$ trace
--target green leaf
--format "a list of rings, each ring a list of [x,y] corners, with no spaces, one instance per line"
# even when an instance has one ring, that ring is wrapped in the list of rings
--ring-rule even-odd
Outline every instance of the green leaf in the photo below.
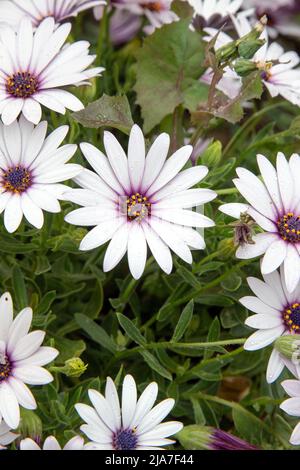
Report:
[[[263,431],[263,424],[260,419],[248,412],[242,409],[233,409],[232,413],[235,426],[240,437],[246,440],[254,445],[260,445]]]
[[[194,302],[192,299],[186,306],[182,312],[175,328],[175,330],[171,340],[173,342],[177,342],[182,338],[192,319],[194,306]]]
[[[205,43],[199,34],[190,30],[190,19],[185,19],[164,26],[158,29],[144,41],[143,47],[137,53],[137,81],[135,87],[137,95],[137,102],[141,106],[145,132],[148,132],[161,122],[163,118],[172,113],[176,107],[182,104],[189,109],[196,109],[199,102],[205,100],[207,95],[207,88],[198,80],[204,71],[202,64],[204,60]]]
[[[145,339],[142,335],[139,330],[131,320],[121,313],[116,313],[117,317],[120,324],[126,333],[129,337],[130,338],[138,344],[144,347],[147,343]]]
[[[145,361],[152,370],[153,370],[163,377],[171,381],[172,380],[172,376],[159,362],[153,354],[152,354],[148,351],[140,351],[139,354],[143,357]]]
[[[56,291],[54,290],[46,293],[42,298],[38,305],[37,311],[36,313],[40,315],[47,313],[49,310],[56,297]]]
[[[12,281],[14,293],[14,302],[15,302],[18,309],[19,310],[20,310],[28,306],[28,300],[26,287],[25,283],[24,276],[19,266],[15,266],[13,269],[12,277]]]
[[[130,107],[128,100],[126,96],[109,96],[104,94],[101,98],[91,103],[84,109],[72,114],[73,118],[85,127],[94,128],[108,127],[117,129],[129,135],[130,130],[134,123],[132,119]]]
[[[52,334],[52,336],[55,340],[55,345],[59,351],[58,362],[62,364],[67,360],[74,357],[80,357],[83,352],[84,352],[86,348],[86,343],[82,340],[72,340],[58,336]]]
[[[117,347],[112,339],[106,332],[102,327],[85,315],[81,314],[76,314],[75,317],[76,322],[87,334],[92,340],[99,344],[103,347],[108,350],[113,354],[117,352]]]

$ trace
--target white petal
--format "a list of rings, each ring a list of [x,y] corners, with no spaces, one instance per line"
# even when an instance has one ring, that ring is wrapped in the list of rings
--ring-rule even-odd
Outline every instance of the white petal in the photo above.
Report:
[[[15,429],[18,427],[20,419],[20,414],[19,405],[15,394],[12,389],[7,382],[2,382],[0,385],[0,413],[7,424],[10,428]]]
[[[158,136],[153,143],[148,152],[145,162],[145,167],[142,184],[141,192],[145,193],[150,186],[155,180],[159,174],[163,166],[168,154],[170,143],[170,138],[168,134],[164,133]]]
[[[43,211],[36,205],[30,197],[30,196],[25,193],[23,193],[21,197],[21,207],[24,215],[30,224],[39,229],[41,229],[43,225],[44,221]]]
[[[111,240],[106,251],[103,263],[103,269],[105,273],[113,269],[121,260],[125,254],[127,250],[128,236],[129,230],[128,225],[129,224],[125,223],[116,231]]]
[[[268,364],[266,375],[267,382],[269,383],[273,383],[280,375],[284,367],[284,363],[281,358],[280,353],[274,348],[271,354],[269,359]]]
[[[14,377],[10,377],[9,380],[9,384],[13,390],[20,405],[25,408],[28,409],[33,410],[37,408],[37,405],[34,397],[28,387],[21,381]]]
[[[6,228],[9,233],[12,233],[17,230],[22,220],[23,214],[21,207],[21,197],[18,195],[13,195],[8,201],[5,209],[4,216],[4,224]]]
[[[12,353],[12,358],[14,362],[25,359],[31,355],[36,352],[41,345],[43,341],[45,336],[45,332],[38,330],[36,330],[22,337],[18,342]]]
[[[131,423],[131,427],[136,427],[140,424],[144,417],[152,408],[156,400],[158,392],[158,386],[156,382],[151,382],[145,389],[141,395],[137,403],[135,413]]]
[[[298,397],[294,397],[286,400],[282,403],[281,402],[280,408],[285,411],[288,415],[299,417],[300,415],[300,398]]]
[[[12,323],[13,319],[13,307],[11,295],[7,292],[0,297],[0,340],[7,342],[9,329]]]
[[[267,346],[280,336],[281,336],[285,329],[284,325],[279,327],[276,327],[271,329],[265,330],[259,330],[252,334],[246,341],[244,345],[244,349],[251,351],[263,348]]]
[[[276,327],[282,325],[283,322],[281,317],[279,316],[275,316],[264,314],[257,314],[251,316],[246,319],[245,324],[250,327],[258,329],[268,329]]]
[[[259,279],[252,277],[247,277],[247,281],[251,289],[258,298],[268,305],[276,309],[281,311],[285,305],[285,301],[284,303],[279,295],[278,297],[277,291],[264,282]]]
[[[157,405],[150,411],[144,417],[140,423],[137,427],[137,431],[139,435],[144,434],[152,429],[158,424],[167,416],[174,406],[175,402],[174,400],[169,398],[164,400]]]
[[[300,279],[300,258],[298,252],[292,244],[287,244],[287,253],[284,262],[284,270],[286,286],[288,292],[293,292],[295,289]]]
[[[280,311],[270,306],[263,301],[256,297],[252,296],[246,296],[242,298],[241,297],[240,302],[241,304],[254,313],[268,315],[272,317],[277,318],[281,315]]]
[[[39,366],[27,365],[22,366],[17,366],[14,370],[14,376],[20,380],[28,384],[33,385],[42,385],[47,384],[53,381],[52,375],[45,369]]]
[[[7,345],[7,349],[10,354],[13,352],[19,340],[27,334],[30,328],[32,320],[32,308],[26,307],[16,316],[13,322],[10,327],[9,332],[9,337]]]
[[[115,415],[115,419],[117,427],[121,427],[121,415],[120,404],[117,390],[113,381],[109,376],[106,381],[105,396],[106,400],[110,403],[112,409]]]
[[[147,257],[147,245],[145,237],[143,230],[141,226],[138,222],[132,222],[129,230],[128,239],[128,262],[130,271],[132,275],[135,279],[139,279],[142,275],[144,271]]]
[[[129,177],[128,168],[128,163],[126,155],[124,151],[114,135],[109,132],[105,131],[104,136],[104,144],[107,155],[114,172],[116,176],[120,183],[127,192],[129,192],[131,186]]]
[[[262,262],[261,268],[262,274],[266,274],[270,273],[274,271],[281,265],[285,258],[287,253],[287,243],[282,240],[277,240],[272,243],[267,249]]]
[[[132,187],[132,192],[134,193],[139,191],[143,176],[145,163],[145,144],[144,137],[142,131],[138,125],[134,125],[131,130],[129,139],[128,150],[128,165],[129,175]]]
[[[260,233],[252,237],[254,244],[245,244],[239,247],[236,252],[236,257],[240,259],[249,259],[254,258],[261,255],[266,252],[266,251],[271,244],[278,239],[277,235],[272,234],[268,233]]]
[[[123,428],[129,428],[130,424],[131,423],[135,413],[137,401],[137,391],[135,381],[131,375],[126,375],[123,382],[122,395],[122,420]]]
[[[172,270],[173,263],[172,258],[169,247],[165,244],[148,223],[144,222],[142,225],[146,239],[148,245],[156,261],[163,271],[169,274]]]
[[[286,380],[281,383],[281,385],[287,394],[291,397],[300,397],[300,380]]]

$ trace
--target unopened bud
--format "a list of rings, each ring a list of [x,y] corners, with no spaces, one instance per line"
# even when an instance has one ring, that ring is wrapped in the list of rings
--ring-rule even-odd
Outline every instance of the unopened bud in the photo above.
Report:
[[[283,355],[287,358],[291,360],[295,364],[299,364],[300,362],[300,338],[298,339],[297,335],[286,335],[278,338],[275,342],[275,348]]]
[[[27,438],[31,438],[38,444],[40,443],[42,436],[42,422],[38,415],[34,411],[25,409],[26,408],[21,408],[20,424],[19,425],[18,431],[20,435],[20,440]]]
[[[246,59],[240,58],[235,62],[234,67],[234,69],[236,73],[242,77],[244,77],[257,70],[257,66],[255,62]]]
[[[51,367],[51,371],[61,373],[69,377],[79,377],[87,370],[88,364],[85,364],[80,358],[76,357],[70,359],[65,362],[65,365],[60,367],[56,366]]]

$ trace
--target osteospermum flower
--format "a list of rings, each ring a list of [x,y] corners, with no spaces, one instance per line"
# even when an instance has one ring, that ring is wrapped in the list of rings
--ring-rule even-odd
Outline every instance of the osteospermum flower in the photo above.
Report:
[[[66,108],[76,112],[84,107],[81,101],[72,94],[61,88],[70,85],[77,85],[99,74],[103,69],[102,67],[87,69],[96,57],[88,54],[89,44],[86,40],[64,45],[71,29],[71,23],[66,23],[56,28],[54,18],[47,18],[38,26],[35,33],[28,17],[24,17],[21,22],[16,33],[12,28],[6,25],[0,28],[0,60],[1,64],[0,79],[0,111],[3,123],[9,125],[22,113],[30,122],[37,123],[41,120],[41,105],[64,115]]]
[[[44,18],[53,17],[56,23],[60,23],[69,18],[77,16],[79,12],[107,3],[103,0],[25,0],[2,0],[0,3],[0,15],[1,21],[16,27],[24,16],[28,16],[35,27],[39,25]]]
[[[70,439],[63,448],[61,446],[57,440],[54,436],[50,436],[46,438],[42,447],[37,444],[34,440],[28,438],[21,440],[20,445],[20,450],[43,450],[50,451],[55,450],[53,451],[62,450],[84,450],[84,441],[82,437],[76,436]]]
[[[128,375],[124,378],[122,390],[122,402],[121,407],[116,388],[111,378],[107,377],[105,392],[105,397],[95,390],[89,390],[89,397],[94,407],[79,403],[75,407],[80,416],[87,424],[82,425],[80,429],[92,442],[85,445],[85,449],[106,450],[150,450],[159,449],[163,446],[169,445],[176,442],[166,438],[182,430],[183,424],[176,421],[161,423],[173,408],[175,403],[173,399],[165,399],[153,408],[158,392],[158,385],[154,382],[149,384],[138,399],[136,384],[132,376]]]
[[[0,422],[0,450],[1,450],[5,449],[7,445],[11,444],[18,436],[18,434],[12,433],[10,430],[9,426],[2,420],[2,422]]]
[[[247,296],[240,299],[241,304],[256,315],[249,316],[246,320],[245,324],[258,330],[249,337],[244,344],[244,348],[249,351],[258,350],[268,346],[273,343],[282,335],[296,335],[296,338],[300,333],[300,283],[291,294],[287,289],[282,268],[280,274],[276,271],[270,274],[264,276],[264,282],[254,277],[249,277],[247,280],[249,285],[255,296]],[[266,376],[268,383],[274,382],[280,375],[285,365],[296,375],[297,373],[297,368],[293,361],[288,359],[274,347],[269,360]]]
[[[291,397],[281,403],[280,408],[290,415],[294,417],[300,417],[300,380],[286,380],[281,383],[286,393]],[[290,438],[290,443],[294,445],[300,445],[300,421],[294,429],[292,434]]]
[[[207,26],[219,27],[223,26],[229,16],[236,13],[242,5],[243,0],[188,0],[188,3],[193,7],[194,11],[194,23],[195,27],[201,29]]]
[[[180,172],[189,159],[193,150],[191,146],[184,146],[167,159],[170,141],[168,134],[162,134],[155,140],[145,157],[145,143],[141,129],[135,124],[130,133],[128,152],[128,158],[115,137],[109,132],[104,133],[104,141],[107,157],[91,144],[83,143],[80,147],[85,157],[96,172],[85,169],[74,180],[84,189],[74,189],[64,194],[65,198],[84,207],[67,214],[65,221],[77,225],[95,226],[83,239],[80,245],[80,250],[90,250],[111,240],[105,254],[103,268],[105,272],[115,268],[127,251],[129,267],[134,278],[138,279],[144,271],[147,255],[147,244],[160,267],[168,274],[172,269],[172,258],[170,249],[188,263],[192,262],[190,247],[202,250],[205,246],[203,237],[191,227],[212,227],[214,222],[202,214],[192,211],[191,208],[212,200],[217,196],[213,191],[206,189],[188,189],[206,176],[208,169],[203,166],[196,166]]]
[[[236,256],[241,259],[250,259],[264,254],[261,267],[262,274],[270,274],[283,264],[286,287],[289,292],[293,291],[299,283],[300,277],[300,196],[298,180],[298,176],[300,169],[300,156],[294,153],[288,161],[282,152],[277,154],[276,170],[264,155],[257,155],[257,161],[262,177],[262,181],[251,172],[243,168],[236,168],[238,178],[233,180],[236,187],[249,204],[232,203],[223,205],[219,208],[224,213],[239,219],[241,214],[247,213],[255,220],[257,224],[264,232],[253,236],[253,244],[244,243],[237,249]]]
[[[173,0],[159,0],[155,1],[149,0],[114,0],[112,3],[114,7],[122,11],[126,11],[135,16],[145,16],[150,24],[145,26],[144,30],[147,34],[151,34],[155,29],[161,27],[162,25],[171,23],[179,19],[177,16],[171,9],[171,7]],[[95,10],[95,15],[97,18],[101,18],[101,7],[97,7]],[[137,24],[133,17],[130,25]]]
[[[58,354],[57,350],[51,347],[45,347],[41,346],[45,336],[43,331],[37,330],[29,333],[32,320],[32,309],[28,307],[24,308],[13,320],[13,306],[11,297],[9,293],[4,293],[0,299],[0,419],[2,417],[10,428],[14,429],[18,427],[20,419],[20,411],[19,406],[29,409],[35,409],[37,405],[35,400],[30,390],[25,384],[36,385],[41,385],[50,383],[53,379],[52,375],[48,371],[42,367],[54,360]]]
[[[63,126],[57,129],[46,138],[47,122],[41,122],[36,127],[22,117],[7,127],[0,123],[0,212],[4,212],[4,224],[9,233],[14,232],[19,226],[24,215],[28,222],[37,228],[41,228],[43,224],[43,210],[55,213],[61,211],[58,199],[62,198],[62,194],[68,187],[57,183],[75,176],[81,171],[82,167],[76,164],[66,164],[76,151],[77,145],[66,145],[59,147],[68,132],[68,126]]]

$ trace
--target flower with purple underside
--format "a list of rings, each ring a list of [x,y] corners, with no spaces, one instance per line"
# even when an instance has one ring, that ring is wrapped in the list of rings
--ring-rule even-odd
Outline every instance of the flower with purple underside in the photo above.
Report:
[[[41,346],[45,336],[45,332],[38,330],[28,333],[32,322],[32,309],[28,307],[25,308],[13,319],[13,306],[11,297],[9,293],[4,293],[0,299],[0,419],[2,418],[10,428],[15,429],[18,427],[20,420],[20,406],[29,409],[36,409],[37,406],[34,397],[26,384],[35,385],[42,385],[52,382],[53,377],[43,366],[53,361],[58,354],[57,350],[51,347],[45,347]]]
[[[262,274],[270,274],[283,264],[285,281],[288,292],[294,292],[300,280],[300,189],[298,181],[298,175],[300,171],[300,156],[294,153],[288,161],[282,152],[277,154],[276,170],[264,155],[257,155],[257,161],[263,181],[248,170],[243,168],[236,168],[238,178],[232,180],[240,193],[247,200],[249,204],[233,203],[222,205],[219,209],[226,214],[238,219],[241,213],[246,213],[252,217],[260,228],[264,231],[253,236],[254,244],[244,244],[237,249],[236,256],[240,259],[249,259],[264,255],[261,266]]]
[[[255,314],[248,317],[245,322],[247,326],[257,329],[246,341],[244,345],[245,350],[252,351],[264,348],[275,342],[277,338],[283,335],[293,335],[297,338],[300,332],[300,283],[293,292],[288,292],[284,279],[283,268],[281,272],[275,271],[272,273],[264,276],[264,282],[259,279],[250,276],[247,281],[255,296],[247,296],[240,299],[240,303],[249,310]],[[272,352],[269,361],[266,374],[268,383],[273,383],[279,376],[285,366],[297,376],[298,365],[280,353],[275,346]]]
[[[110,18],[109,30],[110,40],[112,44],[117,46],[124,43],[128,42],[134,38],[140,29],[142,25],[142,16],[133,14],[129,11],[117,9],[114,10]],[[99,20],[102,18],[104,9],[103,7],[98,7],[94,9],[94,14],[96,19]]]
[[[123,12],[127,11],[132,15],[142,17],[140,16],[144,16],[148,19],[149,24],[144,27],[144,32],[148,34],[153,33],[156,28],[160,28],[162,25],[171,23],[178,20],[177,15],[171,10],[172,0],[159,0],[155,1],[149,0],[114,0],[112,3],[113,6]],[[99,18],[101,14],[100,8],[95,8],[95,16]]]
[[[82,437],[76,436],[70,439],[63,448],[61,446],[57,440],[54,436],[50,436],[46,438],[42,447],[33,440],[28,438],[21,440],[20,445],[20,450],[26,451],[27,450],[43,450],[50,451],[67,450],[76,451],[80,450],[84,450],[84,441]]]
[[[76,17],[81,11],[107,4],[104,0],[9,0],[2,0],[0,3],[0,14],[1,22],[7,23],[14,27],[17,27],[23,17],[26,16],[30,19],[34,27],[37,27],[46,17],[52,17],[56,23],[60,23],[69,18]]]
[[[209,448],[212,450],[238,451],[241,450],[248,451],[255,450],[259,450],[257,447],[231,434],[226,432],[219,429],[214,429],[211,434]]]
[[[5,422],[3,419],[1,423],[0,421],[0,450],[1,450],[5,449],[7,445],[11,444],[18,436],[19,435],[11,432],[9,427]]]
[[[286,393],[291,397],[281,403],[280,408],[290,415],[294,417],[300,417],[300,380],[286,380],[281,383]],[[294,429],[292,434],[290,438],[290,443],[293,445],[300,445],[300,421]]]
[[[110,377],[107,378],[105,392],[105,396],[95,390],[89,390],[89,397],[94,407],[79,403],[74,406],[80,416],[87,424],[82,425],[80,430],[92,441],[84,446],[86,450],[162,450],[163,447],[176,442],[167,438],[180,431],[183,426],[181,422],[173,421],[161,423],[173,408],[175,403],[173,399],[165,399],[153,408],[158,392],[158,387],[155,382],[149,383],[138,400],[137,395],[137,389],[135,381],[131,375],[126,375],[123,382],[122,393],[122,402],[120,403],[117,390],[114,383]]]
[[[39,229],[43,226],[44,221],[43,210],[53,213],[57,213],[61,211],[58,199],[63,199],[62,195],[69,187],[59,183],[77,175],[82,169],[81,165],[67,163],[76,151],[78,145],[70,144],[59,147],[68,132],[68,126],[60,126],[46,138],[47,122],[44,121],[35,126],[22,117],[7,127],[0,122],[0,213],[4,211],[4,224],[7,231],[11,233],[18,229],[24,215],[30,224]]]
[[[0,83],[0,113],[4,124],[9,125],[22,113],[27,120],[37,124],[41,119],[42,110],[41,105],[61,114],[65,114],[66,109],[77,111],[82,109],[83,105],[79,99],[62,87],[70,85],[79,85],[91,78],[99,75],[103,68],[88,68],[96,57],[89,54],[89,44],[86,40],[64,45],[71,29],[71,24],[67,23],[56,27],[55,23],[53,18],[46,18],[37,28],[35,32],[29,19],[25,17],[21,22],[16,33],[8,24],[0,28],[0,50],[1,60]]]
[[[230,18],[230,15],[236,14],[243,2],[243,0],[188,0],[188,3],[193,7],[194,11],[194,15],[193,24],[195,29],[204,30],[202,29],[209,26],[212,27],[219,28],[224,27]]]
[[[300,13],[300,4],[298,0],[245,0],[242,6],[246,9],[254,8],[255,15],[258,19],[267,14],[268,22],[268,31],[271,37],[275,37],[279,34],[300,38],[300,26],[294,19],[294,15]]]
[[[130,272],[136,280],[143,275],[147,257],[147,244],[162,270],[169,274],[173,264],[170,249],[188,263],[192,263],[191,249],[204,249],[205,245],[204,238],[193,228],[214,227],[214,222],[207,217],[191,209],[213,200],[217,196],[213,190],[199,188],[189,189],[207,175],[208,169],[204,166],[195,166],[180,172],[189,160],[193,149],[188,145],[181,148],[167,159],[170,142],[169,136],[163,133],[154,142],[146,155],[144,136],[140,128],[134,124],[130,134],[128,150],[128,158],[114,135],[109,132],[104,133],[104,144],[107,157],[90,143],[82,143],[80,147],[85,157],[95,172],[85,169],[74,180],[82,189],[73,189],[63,194],[65,198],[84,207],[73,211],[66,216],[65,220],[71,224],[95,227],[81,240],[80,250],[90,250],[110,241],[104,257],[103,268],[106,273],[116,266],[127,252]]]

